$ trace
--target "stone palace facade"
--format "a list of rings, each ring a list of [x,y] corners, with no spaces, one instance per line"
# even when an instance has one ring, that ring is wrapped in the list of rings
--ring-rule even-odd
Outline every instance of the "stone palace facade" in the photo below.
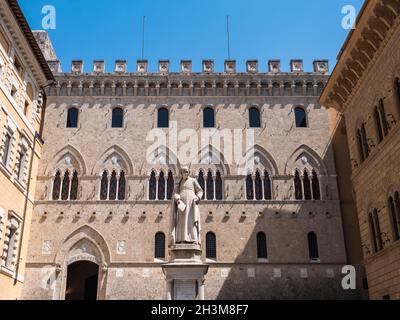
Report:
[[[22,299],[166,299],[166,283],[162,265],[168,261],[169,222],[172,190],[179,176],[180,159],[172,145],[158,147],[149,153],[148,133],[156,129],[170,137],[174,128],[179,132],[188,128],[200,138],[205,129],[254,134],[254,148],[243,148],[243,152],[252,169],[244,172],[234,163],[227,161],[221,146],[230,144],[225,140],[220,146],[209,142],[198,150],[198,162],[190,164],[190,174],[197,179],[205,191],[200,203],[202,231],[202,260],[209,265],[205,283],[205,299],[244,299],[355,298],[361,296],[359,291],[346,291],[341,288],[342,267],[348,263],[342,220],[342,212],[327,109],[319,104],[318,98],[328,78],[328,61],[314,61],[314,72],[304,72],[301,60],[291,60],[291,72],[281,72],[279,61],[268,61],[268,72],[261,72],[257,61],[247,61],[246,73],[237,73],[235,61],[226,61],[224,73],[214,73],[214,61],[204,60],[202,73],[192,72],[191,61],[182,61],[179,72],[169,71],[169,61],[159,61],[159,73],[148,73],[148,61],[138,61],[136,73],[128,73],[126,61],[115,61],[115,73],[105,73],[104,61],[95,61],[91,72],[84,72],[82,61],[73,61],[70,74],[61,71],[46,34],[41,32],[35,34],[54,73],[56,82],[45,90],[47,94],[43,138],[44,142],[38,174],[23,295]],[[186,142],[177,140],[177,150]]]

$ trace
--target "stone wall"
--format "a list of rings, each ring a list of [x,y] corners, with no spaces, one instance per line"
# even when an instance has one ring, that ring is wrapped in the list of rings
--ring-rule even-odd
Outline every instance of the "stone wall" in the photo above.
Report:
[[[396,77],[400,77],[400,56],[399,51],[400,29],[397,23],[392,32],[392,37],[384,45],[376,56],[371,67],[368,71],[359,88],[352,98],[345,113],[346,123],[348,130],[348,138],[353,168],[353,181],[357,204],[363,250],[369,286],[370,298],[379,300],[388,295],[393,299],[400,299],[400,278],[397,271],[400,267],[399,252],[399,244],[395,242],[389,216],[390,214],[388,200],[395,192],[400,190],[399,180],[400,174],[400,167],[398,162],[400,137],[399,133],[400,105],[400,97],[394,86]],[[389,134],[379,143],[373,115],[374,108],[378,105],[380,98],[384,101],[386,115],[390,127]],[[381,252],[374,252],[368,218],[373,209],[377,209],[384,248]],[[356,131],[364,122],[370,151],[369,157],[362,163],[357,144]]]
[[[327,79],[323,74],[295,74],[232,74],[228,80],[238,84],[253,81],[260,83],[293,83],[294,87],[297,80],[304,82],[304,93],[296,96],[293,91],[282,91],[276,96],[268,95],[269,89],[262,94],[248,91],[240,95],[226,96],[222,93],[209,96],[182,94],[178,96],[153,95],[141,96],[135,90],[130,94],[111,91],[120,83],[154,82],[157,76],[117,75],[57,75],[58,85],[49,90],[44,133],[45,144],[39,173],[24,295],[24,299],[63,299],[65,292],[66,265],[85,257],[99,264],[101,282],[99,299],[165,299],[165,279],[162,273],[161,262],[154,260],[154,235],[160,231],[168,235],[170,201],[148,201],[148,180],[152,171],[172,170],[176,178],[180,165],[149,164],[145,156],[150,143],[146,139],[148,132],[157,126],[157,109],[162,106],[169,110],[170,122],[177,121],[178,130],[190,128],[200,133],[202,126],[202,109],[207,106],[215,108],[216,128],[249,132],[248,108],[255,106],[261,111],[261,128],[254,128],[256,152],[261,157],[257,168],[269,170],[272,181],[272,200],[246,200],[245,174],[238,171],[236,164],[193,164],[190,169],[193,176],[197,175],[200,169],[220,170],[223,182],[223,200],[201,202],[203,248],[206,234],[210,230],[217,235],[217,261],[208,261],[203,251],[203,259],[211,265],[206,280],[206,298],[215,299],[244,298],[333,298],[356,297],[358,292],[346,293],[341,288],[341,267],[347,264],[343,236],[340,203],[338,194],[334,159],[330,141],[327,110],[319,105],[316,93],[305,90],[308,82],[316,84]],[[110,165],[112,155],[118,158],[114,165],[125,170],[127,182],[126,201],[99,201],[100,178],[104,168]],[[53,177],[59,168],[79,171],[79,195],[76,201],[51,201]],[[319,175],[321,200],[294,200],[293,176],[296,169],[315,169]],[[224,83],[228,75],[174,75],[168,81],[205,80]],[[320,257],[319,261],[311,262],[308,251],[307,234],[312,231],[317,233]],[[256,234],[261,231],[267,235],[268,261],[257,260]],[[111,109],[118,106],[124,110],[124,128],[111,128]],[[308,128],[296,128],[293,109],[299,105],[306,109]],[[67,112],[70,107],[79,108],[79,128],[65,128]],[[110,86],[111,94],[84,91],[84,85],[92,82],[102,87]],[[214,146],[210,149],[215,157],[221,159],[221,151]],[[167,158],[174,158],[169,151]]]

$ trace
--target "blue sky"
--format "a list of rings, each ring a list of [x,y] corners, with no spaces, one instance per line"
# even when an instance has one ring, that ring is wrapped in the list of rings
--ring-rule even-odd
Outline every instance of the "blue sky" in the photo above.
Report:
[[[290,59],[303,59],[305,71],[311,71],[313,59],[329,59],[331,71],[333,69],[337,55],[349,31],[342,28],[341,23],[343,16],[341,10],[344,5],[353,5],[357,10],[357,14],[364,0],[302,0],[169,0],[19,0],[22,9],[32,29],[42,29],[42,8],[46,5],[53,5],[56,10],[56,30],[48,30],[64,71],[69,71],[71,61],[75,59],[85,60],[85,71],[91,72],[93,59],[106,60],[106,71],[113,71],[114,61],[118,59],[127,59],[129,71],[134,71],[136,60],[141,58],[142,17],[146,15],[145,59],[149,60],[150,71],[156,71],[158,60],[167,59],[171,60],[171,71],[177,71],[180,59],[189,59],[193,61],[193,71],[200,71],[202,59],[215,59],[215,71],[223,71],[223,61],[227,59],[226,16],[230,16],[231,59],[237,59],[238,71],[244,71],[245,61],[249,59],[259,59],[260,71],[267,71],[267,59],[281,59],[283,71],[288,71]]]

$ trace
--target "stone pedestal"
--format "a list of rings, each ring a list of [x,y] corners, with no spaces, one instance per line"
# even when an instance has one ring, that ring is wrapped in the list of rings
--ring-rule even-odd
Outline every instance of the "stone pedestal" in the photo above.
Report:
[[[207,272],[209,266],[201,261],[201,247],[196,244],[176,244],[170,251],[170,261],[166,264],[162,266],[166,279],[166,296],[167,300],[204,300],[204,277]]]

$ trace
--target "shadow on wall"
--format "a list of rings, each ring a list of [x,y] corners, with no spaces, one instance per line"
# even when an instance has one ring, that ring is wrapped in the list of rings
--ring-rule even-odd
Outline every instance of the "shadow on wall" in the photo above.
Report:
[[[233,264],[228,266],[210,265],[209,274],[213,279],[219,279],[224,282],[216,298],[229,300],[244,299],[351,299],[368,299],[367,292],[363,287],[363,280],[365,272],[362,266],[362,252],[356,207],[352,196],[350,159],[347,144],[347,136],[343,118],[339,121],[338,114],[330,114],[330,124],[334,124],[331,129],[331,139],[324,152],[322,163],[334,154],[340,200],[340,206],[341,214],[328,215],[326,211],[335,208],[327,201],[300,201],[295,212],[289,212],[281,209],[278,215],[272,205],[266,205],[263,214],[257,218],[251,235],[243,249]],[[341,285],[343,277],[341,271],[344,264],[349,264],[355,266],[357,271],[357,283],[356,290],[344,290]],[[259,254],[257,247],[257,235],[260,231],[266,235],[268,260],[258,258]],[[307,236],[308,232],[316,232],[320,259],[311,259],[310,255],[316,255],[309,251],[309,245]],[[347,253],[344,258],[342,246],[334,242],[341,242],[343,236]],[[213,283],[208,282],[205,287],[211,286],[209,293],[213,290]],[[289,234],[282,235],[281,230],[290,230]],[[344,230],[336,230],[342,225]]]

